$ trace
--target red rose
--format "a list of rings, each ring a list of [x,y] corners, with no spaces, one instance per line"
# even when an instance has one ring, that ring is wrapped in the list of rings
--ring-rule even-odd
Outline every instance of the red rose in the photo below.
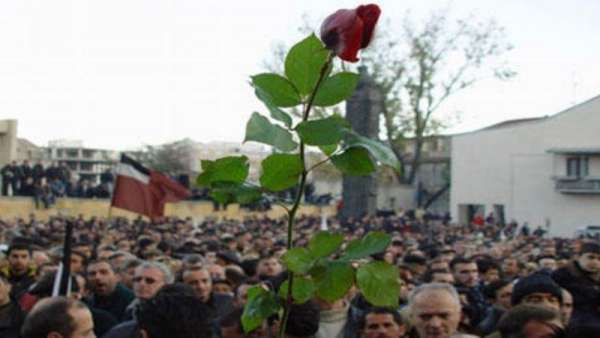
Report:
[[[360,6],[353,10],[345,9],[341,9],[326,18],[321,27],[321,38],[327,47],[335,52],[335,54],[345,61],[354,62],[358,61],[357,55],[359,50],[367,47],[372,38],[373,32],[381,12],[380,8],[374,4]]]

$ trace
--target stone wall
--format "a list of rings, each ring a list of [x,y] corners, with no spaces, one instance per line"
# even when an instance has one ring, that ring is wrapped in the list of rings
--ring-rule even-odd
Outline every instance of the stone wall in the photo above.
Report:
[[[52,216],[60,215],[77,216],[81,213],[86,219],[93,216],[100,217],[107,217],[109,212],[109,199],[86,199],[60,198],[54,206],[49,209],[35,209],[33,198],[19,197],[1,197],[0,202],[0,219],[6,219],[21,218],[28,219],[30,214],[34,213],[38,219],[45,220]],[[241,219],[252,216],[278,218],[286,215],[283,208],[274,205],[268,212],[253,212],[240,208],[238,204],[231,205],[225,210],[213,211],[213,206],[211,202],[183,201],[175,204],[167,204],[165,214],[181,217],[191,217],[197,221],[209,218],[218,218]],[[328,216],[333,216],[336,210],[332,205],[322,208],[306,205],[299,208],[298,215],[311,215],[320,216],[322,211]],[[136,218],[137,214],[116,208],[112,208],[112,215],[126,217],[131,219]]]

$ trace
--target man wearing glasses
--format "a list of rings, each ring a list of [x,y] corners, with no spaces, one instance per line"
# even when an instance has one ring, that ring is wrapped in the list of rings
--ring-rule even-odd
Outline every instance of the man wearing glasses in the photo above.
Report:
[[[146,261],[136,268],[133,280],[133,290],[136,297],[134,301],[126,308],[127,315],[131,320],[126,321],[115,327],[103,337],[106,338],[134,338],[139,337],[139,329],[137,319],[137,313],[142,304],[155,296],[162,287],[166,285],[174,283],[174,277],[170,269],[163,263],[151,261]]]

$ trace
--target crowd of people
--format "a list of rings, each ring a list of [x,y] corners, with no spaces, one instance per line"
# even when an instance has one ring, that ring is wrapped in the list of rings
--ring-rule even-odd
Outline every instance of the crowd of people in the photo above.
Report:
[[[74,219],[73,245],[70,258],[71,284],[69,297],[53,296],[56,272],[61,258],[66,219],[58,218],[43,221],[33,218],[0,221],[0,241],[6,248],[0,267],[0,337],[143,337],[147,338],[186,337],[276,337],[280,321],[276,314],[250,333],[243,333],[241,320],[248,289],[255,285],[277,289],[286,273],[281,257],[286,251],[285,219],[250,218],[243,220],[205,220],[198,223],[191,219],[166,218],[158,222],[112,218]],[[555,238],[539,233],[527,233],[488,222],[466,226],[450,225],[440,221],[422,221],[403,216],[385,215],[360,219],[328,220],[329,231],[343,234],[346,242],[377,229],[391,234],[392,241],[384,252],[372,256],[370,260],[384,260],[399,267],[400,296],[397,309],[372,306],[354,287],[339,301],[329,302],[317,297],[305,303],[292,305],[285,337],[347,338],[370,337],[409,337],[428,338],[461,337],[539,338],[544,337],[600,337],[600,245],[596,240]],[[295,245],[303,246],[322,226],[320,217],[300,217],[296,225]]]
[[[93,182],[83,177],[75,177],[66,163],[62,162],[53,162],[46,166],[40,161],[31,166],[28,160],[24,160],[20,166],[15,160],[7,164],[0,170],[0,174],[2,178],[2,196],[16,196],[33,197],[37,208],[43,207],[48,208],[52,206],[55,202],[56,198],[66,197],[75,198],[109,198],[114,182],[114,175],[109,169],[100,175],[100,183]]]

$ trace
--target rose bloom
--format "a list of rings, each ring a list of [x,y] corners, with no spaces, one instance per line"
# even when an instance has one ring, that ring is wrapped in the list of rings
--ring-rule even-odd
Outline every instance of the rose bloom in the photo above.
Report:
[[[371,41],[375,27],[381,12],[380,8],[374,4],[368,5],[362,5],[353,10],[347,9],[340,9],[326,18],[322,24],[320,33],[321,39],[325,44],[327,48],[332,50],[339,57],[343,60],[350,62],[358,62],[357,54],[359,50],[367,47]]]

